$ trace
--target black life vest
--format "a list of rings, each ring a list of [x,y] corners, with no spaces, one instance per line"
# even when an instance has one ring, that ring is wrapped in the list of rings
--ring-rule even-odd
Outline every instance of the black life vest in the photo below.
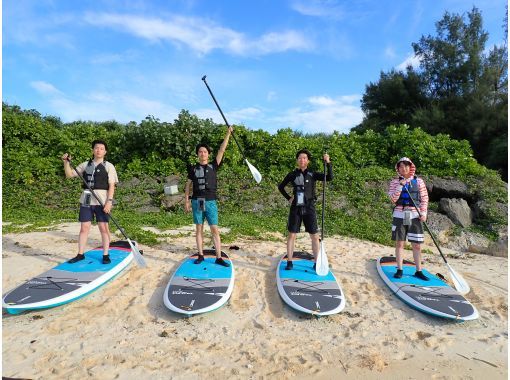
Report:
[[[403,189],[399,198],[396,203],[396,205],[403,206],[414,206],[409,196],[409,192],[417,207],[420,207],[421,201],[421,197],[419,189],[418,181],[416,176],[415,176],[409,183],[405,185],[410,192]]]
[[[106,161],[103,162],[97,165],[94,165],[93,160],[89,160],[85,170],[83,174],[84,179],[86,180],[91,189],[108,190],[109,186],[108,179],[108,173],[106,169]],[[81,186],[85,189],[88,187],[84,184]]]
[[[315,186],[314,173],[308,170],[305,175],[300,169],[295,169],[295,178],[293,182],[292,181],[294,198],[296,199],[296,195],[298,191],[303,191],[305,196],[305,204],[308,205],[312,203],[312,202],[316,200],[315,190]]]
[[[193,178],[193,196],[203,196],[215,194],[217,187],[217,180],[216,171],[212,164],[203,165],[197,164],[192,168]]]

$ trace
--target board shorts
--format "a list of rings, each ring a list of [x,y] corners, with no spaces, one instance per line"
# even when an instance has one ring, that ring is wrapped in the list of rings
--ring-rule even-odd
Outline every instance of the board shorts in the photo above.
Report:
[[[392,241],[406,241],[406,237],[409,242],[416,243],[420,244],[424,242],[424,235],[423,224],[419,218],[415,218],[411,219],[411,225],[407,226],[403,225],[403,219],[394,217],[392,224]]]
[[[294,233],[299,233],[302,222],[305,226],[305,231],[311,234],[318,233],[319,229],[317,223],[316,211],[314,206],[306,206],[302,208],[297,206],[292,205],[290,209],[287,227],[289,232]],[[299,209],[305,209],[302,211]]]
[[[199,208],[199,201],[196,199],[192,199],[191,202],[192,202],[193,222],[195,224],[203,224],[206,219],[209,225],[209,226],[218,225],[218,211],[217,204],[216,200],[205,200],[205,211],[201,211]]]
[[[79,215],[79,222],[89,222],[93,221],[95,216],[96,222],[104,222],[109,223],[109,215],[105,213],[102,206],[98,205],[92,205],[87,207],[85,206],[80,206]]]

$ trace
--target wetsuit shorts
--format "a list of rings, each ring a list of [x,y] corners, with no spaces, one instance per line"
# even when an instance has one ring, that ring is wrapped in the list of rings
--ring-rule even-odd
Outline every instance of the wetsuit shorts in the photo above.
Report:
[[[309,206],[299,207],[293,205],[290,209],[288,220],[288,231],[292,233],[299,233],[301,225],[303,222],[305,226],[305,231],[311,234],[314,234],[318,232],[317,220],[316,211],[314,206]]]

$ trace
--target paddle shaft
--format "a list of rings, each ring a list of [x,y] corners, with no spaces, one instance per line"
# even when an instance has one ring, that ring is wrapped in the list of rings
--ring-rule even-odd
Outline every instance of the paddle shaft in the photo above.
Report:
[[[322,213],[321,232],[321,241],[323,240],[324,232],[325,209],[325,198],[326,178],[326,162],[324,159],[324,177],[323,181],[322,198]]]
[[[73,166],[70,159],[68,159],[68,161],[71,167],[76,173],[86,186],[88,190],[89,190],[100,205],[100,206],[104,208],[104,205],[92,188],[90,187],[88,183],[81,174],[77,171],[76,167]],[[115,219],[110,213],[109,217],[127,240],[130,240],[128,236]]]
[[[445,263],[447,263],[447,260],[442,251],[437,241],[436,240],[434,235],[430,229],[425,221],[422,221],[426,229],[432,238],[433,241],[437,248]],[[406,190],[413,205],[417,211],[421,221],[422,216],[408,189],[405,185],[402,187]]]
[[[215,97],[206,80],[205,74],[202,78],[210,94],[220,113],[226,125],[230,128],[230,125],[227,120]],[[244,152],[236,138],[234,133],[232,131],[232,136],[238,147],[242,155],[244,160],[246,161],[246,158]]]

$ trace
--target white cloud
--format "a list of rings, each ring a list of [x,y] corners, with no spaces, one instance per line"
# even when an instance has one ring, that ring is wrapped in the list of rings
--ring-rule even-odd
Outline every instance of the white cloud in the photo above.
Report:
[[[253,107],[248,107],[246,108],[240,109],[229,113],[229,115],[232,119],[237,121],[234,123],[241,123],[245,125],[246,121],[252,120],[256,118],[261,115],[261,110],[257,108]]]
[[[308,98],[309,103],[313,105],[324,106],[331,106],[335,104],[337,102],[331,98],[324,96],[314,96],[316,97],[312,97]]]
[[[277,99],[277,93],[274,91],[270,91],[267,93],[266,100],[270,102],[276,99]]]
[[[30,86],[39,92],[40,94],[45,95],[58,95],[62,94],[61,91],[51,84],[43,81],[32,81],[31,83],[30,81]]]
[[[340,20],[346,17],[346,12],[341,5],[337,5],[336,1],[328,0],[296,0],[291,4],[291,8],[295,11],[303,15],[308,16],[325,18],[337,20]]]
[[[153,115],[162,120],[173,120],[178,116],[179,110],[173,107],[157,101],[134,95],[127,92],[114,92],[110,93],[95,91],[74,97],[64,93],[51,84],[43,81],[34,81],[29,84],[40,93],[48,104],[50,108],[49,112],[59,117],[65,122],[70,122],[78,120],[87,120],[98,121],[115,120],[122,123],[133,121],[139,122],[149,115]]]
[[[121,62],[125,61],[127,57],[125,54],[107,53],[106,54],[102,54],[96,55],[91,57],[91,61],[90,62],[95,65],[107,65]]]
[[[76,18],[72,13],[64,12],[55,12],[51,11],[42,15],[39,8],[47,5],[42,1],[10,1],[8,5],[4,4],[3,10],[3,46],[11,44],[35,44],[37,47],[50,45],[68,49],[74,49],[74,37],[71,33],[67,33],[67,27],[77,22]]]
[[[253,107],[244,108],[224,113],[227,120],[231,125],[244,125],[249,126],[249,121],[257,119],[258,120],[263,116],[261,110],[257,108]],[[200,118],[205,119],[212,119],[214,123],[221,124],[226,124],[217,109],[199,109],[192,112]]]
[[[387,46],[384,52],[384,56],[387,58],[388,58],[392,59],[396,57],[395,49],[391,46]]]
[[[192,17],[174,16],[164,20],[160,18],[150,18],[132,15],[99,13],[88,13],[85,17],[85,21],[93,25],[122,30],[136,36],[153,42],[162,41],[169,41],[177,45],[184,45],[201,54],[206,54],[216,49],[223,50],[231,54],[247,56],[251,55],[255,56],[281,52],[290,50],[303,51],[312,49],[314,45],[310,39],[299,31],[290,30],[279,32],[271,32],[256,38],[250,38],[244,34],[222,26],[206,19]]]
[[[418,68],[420,64],[420,60],[418,56],[411,54],[406,58],[403,62],[396,66],[396,69],[400,71],[405,71],[408,66],[411,66],[416,69]]]
[[[284,128],[288,127],[308,133],[312,133],[323,132],[330,133],[336,130],[342,133],[348,133],[350,129],[362,122],[363,114],[359,105],[360,95],[349,95],[335,98],[331,98],[326,96],[316,96],[308,98],[305,106],[293,108],[286,111],[284,115],[273,118],[279,128]]]

